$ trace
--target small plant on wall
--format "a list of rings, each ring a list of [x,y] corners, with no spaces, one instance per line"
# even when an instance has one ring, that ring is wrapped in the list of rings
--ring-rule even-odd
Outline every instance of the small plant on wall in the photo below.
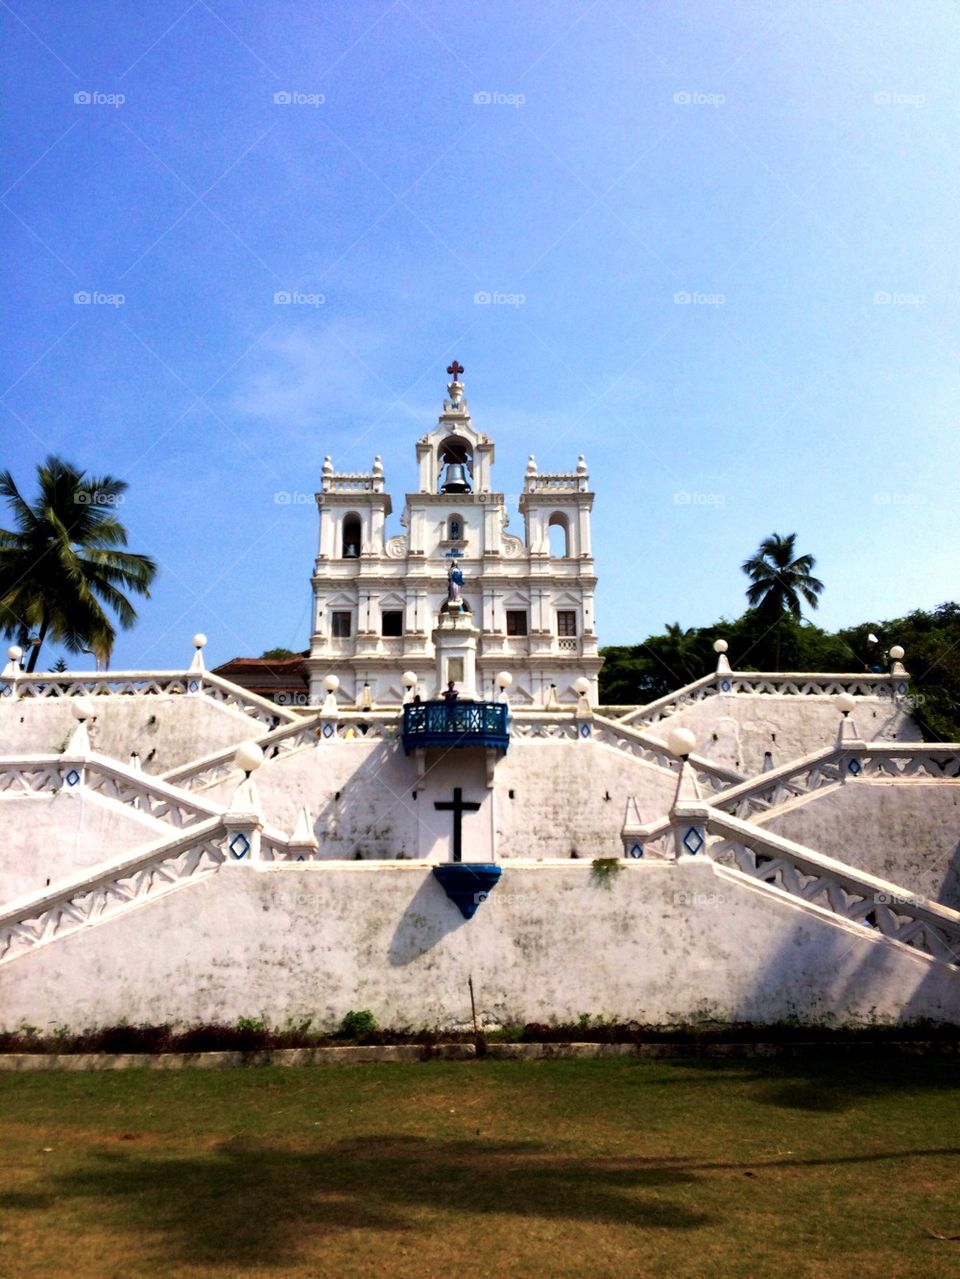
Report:
[[[600,888],[611,889],[616,876],[623,870],[622,862],[616,858],[599,858],[592,861],[592,877]]]

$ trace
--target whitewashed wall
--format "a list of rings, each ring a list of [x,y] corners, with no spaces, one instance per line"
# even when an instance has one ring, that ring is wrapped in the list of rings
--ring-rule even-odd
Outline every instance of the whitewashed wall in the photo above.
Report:
[[[910,893],[916,893],[960,911],[960,782],[915,781],[881,782],[857,779],[825,792],[815,791],[781,813],[759,823],[767,829],[898,885]]]
[[[231,866],[116,919],[53,943],[0,968],[0,1019],[8,1027],[24,1021],[47,1030],[59,1024],[77,1028],[114,1023],[219,1020],[264,1015],[274,1024],[311,1015],[318,1027],[333,1028],[349,1009],[369,1008],[383,1025],[466,1026],[469,1021],[468,977],[472,975],[482,1017],[486,1022],[569,1021],[586,1012],[660,1025],[707,1020],[768,1022],[790,1017],[842,1023],[928,1018],[960,1022],[960,976],[953,970],[871,936],[861,926],[833,924],[814,911],[722,877],[707,863],[627,865],[608,890],[595,884],[587,862],[510,868],[472,921],[465,921],[426,868],[416,865]]]
[[[751,776],[763,768],[765,752],[770,752],[774,767],[832,744],[836,741],[840,716],[834,696],[777,696],[739,693],[712,697],[685,708],[648,731],[664,736],[674,726],[688,727],[696,733],[698,754]],[[910,713],[902,706],[888,700],[861,698],[852,717],[863,740],[920,741],[922,736]]]

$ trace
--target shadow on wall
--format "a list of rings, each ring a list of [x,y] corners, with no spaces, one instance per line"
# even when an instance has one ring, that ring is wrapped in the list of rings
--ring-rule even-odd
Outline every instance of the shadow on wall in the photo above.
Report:
[[[428,868],[417,891],[401,917],[388,948],[389,963],[395,967],[403,967],[428,952],[444,937],[467,922]]]
[[[937,902],[951,909],[960,911],[960,842],[958,842],[950,855],[942,884],[936,898]]]

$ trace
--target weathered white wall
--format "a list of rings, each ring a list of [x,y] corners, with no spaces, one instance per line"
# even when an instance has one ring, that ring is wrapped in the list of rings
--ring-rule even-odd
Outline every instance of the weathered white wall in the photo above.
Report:
[[[907,891],[960,910],[960,782],[878,781],[855,779],[823,792],[816,791],[789,808],[760,821],[764,828],[892,882]]]
[[[425,776],[420,780],[414,756],[405,757],[400,741],[318,740],[317,746],[266,762],[255,777],[267,823],[289,834],[302,804],[310,809],[321,857],[351,859],[359,850],[365,858],[442,857],[452,829],[452,816],[434,809],[435,801],[451,801],[454,786],[461,788],[464,800],[482,803],[481,811],[463,817],[464,860],[538,859],[621,855],[620,835],[628,798],[635,795],[642,818],[651,820],[665,812],[673,798],[677,779],[669,772],[592,741],[515,741],[496,765],[493,790],[487,788],[483,752],[474,750],[427,751]],[[235,780],[204,791],[203,796],[227,805],[237,784]]]
[[[0,843],[0,904],[29,893],[42,891],[48,884],[79,873],[82,869],[116,857],[170,833],[169,826],[137,813],[134,809],[77,791],[65,791],[55,794],[28,796],[0,795],[0,824],[4,833]]]
[[[267,728],[238,710],[202,696],[164,694],[149,696],[104,695],[92,698],[99,714],[89,729],[92,749],[127,763],[133,751],[139,752],[144,771],[156,774],[240,742],[261,737]],[[72,714],[69,698],[27,698],[16,702],[0,698],[0,754],[58,754],[64,750],[77,724]]]
[[[720,694],[689,706],[648,731],[665,738],[672,726],[690,727],[697,737],[696,751],[704,757],[736,769],[748,776],[763,770],[765,752],[770,752],[775,767],[835,743],[841,718],[833,696],[785,696],[737,693]],[[923,738],[912,716],[902,705],[873,698],[860,698],[852,717],[863,740],[919,741]]]
[[[468,1025],[468,977],[472,975],[483,1020],[502,1022],[573,1020],[583,1011],[662,1025],[706,1019],[765,1022],[790,1017],[841,1022],[892,1021],[914,1017],[960,1022],[960,974],[882,940],[858,926],[831,923],[816,912],[715,872],[712,863],[627,864],[609,889],[596,885],[586,861],[558,866],[507,866],[500,883],[472,921],[465,921],[425,866],[329,865],[231,866],[108,922],[53,943],[0,967],[0,1020],[9,1027],[22,1021],[48,1029],[61,1023],[75,1028],[113,1023],[218,1020],[264,1015],[273,1023],[311,1015],[319,1027],[333,1028],[349,1009],[370,1008],[383,1025]]]

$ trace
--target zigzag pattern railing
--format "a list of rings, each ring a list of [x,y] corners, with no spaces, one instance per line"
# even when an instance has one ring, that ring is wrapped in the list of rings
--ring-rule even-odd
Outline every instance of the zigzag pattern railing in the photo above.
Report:
[[[63,882],[40,894],[11,903],[0,915],[0,963],[11,960],[40,946],[119,915],[133,907],[216,870],[227,859],[227,831],[220,816],[188,829],[172,838],[155,842],[130,855]]]
[[[793,696],[832,696],[844,692],[859,696],[889,700],[906,695],[909,689],[909,676],[905,674],[874,674],[854,675],[783,672],[764,673],[715,671],[647,705],[635,708],[618,717],[618,723],[651,726],[702,700],[722,694],[743,694]]]
[[[680,766],[678,759],[661,740],[638,729],[627,726],[620,722],[597,715],[593,717],[593,739],[616,750],[677,773]],[[691,754],[688,758],[700,785],[710,792],[724,791],[733,783],[743,781],[742,774],[699,755]]]
[[[835,745],[755,776],[729,788],[709,796],[709,803],[714,808],[744,820],[771,813],[773,809],[811,792],[845,782],[881,778],[887,780],[915,780],[927,777],[939,781],[960,779],[960,743],[875,743]],[[668,837],[672,825],[670,815],[626,831],[654,856],[672,856],[672,845]]]
[[[178,828],[182,828],[217,815],[222,811],[220,806],[197,800],[163,780],[127,767],[112,759],[98,754],[92,754],[82,760],[65,759],[59,756],[0,757],[0,795],[14,796],[58,793],[64,787],[68,773],[83,770],[83,784],[85,790],[137,810],[146,816]]]
[[[272,727],[281,722],[295,722],[299,717],[295,711],[279,706],[208,671],[167,672],[101,672],[78,674],[22,674],[0,686],[0,695],[18,698],[50,699],[78,696],[107,696],[200,695],[218,703],[233,707],[258,722]]]
[[[306,718],[298,716],[295,722],[275,729],[256,739],[268,761],[315,746],[319,740],[399,740],[400,722],[395,712],[361,712],[345,711],[336,719],[326,718],[318,713]],[[233,762],[237,746],[231,746],[194,761],[176,767],[163,774],[163,779],[170,784],[192,791],[209,787],[226,780],[239,778],[239,773]]]
[[[740,877],[822,909],[842,919],[869,928],[887,940],[901,944],[932,958],[960,967],[960,913],[908,892],[900,887],[773,834],[757,826],[710,808],[706,820],[708,854],[727,875]]]

